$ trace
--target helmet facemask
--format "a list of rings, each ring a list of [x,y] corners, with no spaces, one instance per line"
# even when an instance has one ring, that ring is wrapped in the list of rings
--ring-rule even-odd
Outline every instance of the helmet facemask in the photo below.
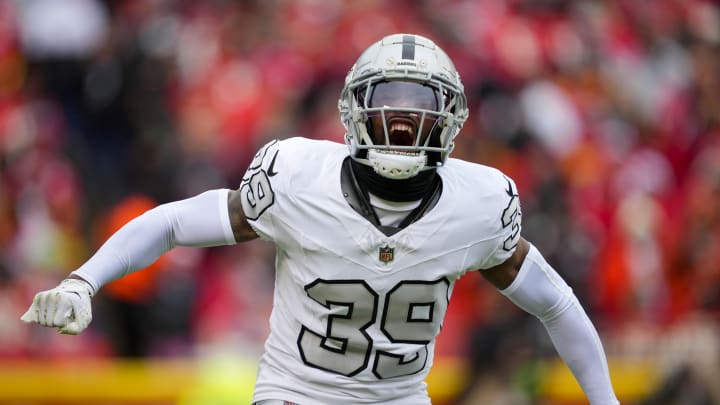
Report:
[[[379,175],[393,179],[406,179],[414,176],[420,171],[434,168],[443,164],[454,147],[453,141],[467,117],[466,101],[457,73],[451,68],[454,75],[448,73],[448,66],[453,67],[448,57],[429,40],[416,36],[396,35],[387,38],[371,47],[361,57],[349,74],[339,102],[341,117],[347,129],[346,140],[353,158],[357,161],[372,167]],[[386,40],[393,37],[414,37],[426,41],[420,56],[425,58],[412,62],[403,60],[394,67],[374,69],[384,54],[392,52],[401,43]],[[379,46],[378,55],[372,55],[371,49]],[[358,68],[368,67],[359,75]],[[370,61],[362,61],[369,56]],[[382,66],[389,65],[387,60]]]

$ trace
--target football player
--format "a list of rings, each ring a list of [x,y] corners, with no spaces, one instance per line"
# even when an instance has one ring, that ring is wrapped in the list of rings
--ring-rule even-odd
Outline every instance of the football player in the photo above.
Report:
[[[174,246],[213,246],[234,244],[259,237],[276,245],[276,281],[269,336],[260,362],[254,396],[255,404],[430,404],[424,380],[433,362],[434,345],[456,281],[465,273],[477,270],[505,296],[543,322],[561,358],[568,364],[592,405],[617,404],[602,344],[593,325],[570,288],[533,245],[521,237],[521,207],[515,182],[494,168],[450,158],[455,139],[469,114],[459,74],[445,52],[429,39],[417,35],[397,34],[385,37],[365,50],[348,73],[339,101],[340,117],[346,128],[345,144],[296,137],[268,143],[256,154],[237,190],[215,189],[185,200],[164,204],[136,218],[112,236],[95,255],[52,290],[38,293],[23,319],[70,334],[80,333],[91,322],[91,298],[105,283],[147,266]]]

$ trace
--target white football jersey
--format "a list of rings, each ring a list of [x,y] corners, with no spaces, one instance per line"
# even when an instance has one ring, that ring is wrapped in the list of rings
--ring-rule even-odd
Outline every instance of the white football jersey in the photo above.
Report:
[[[254,400],[280,399],[305,404],[430,404],[424,379],[433,362],[435,336],[439,333],[455,281],[467,271],[492,267],[511,257],[520,236],[520,207],[514,182],[495,169],[450,158],[438,171],[442,181],[442,194],[437,204],[420,219],[391,236],[387,236],[352,208],[343,196],[340,179],[341,166],[348,153],[346,145],[327,141],[292,138],[267,144],[256,155],[241,184],[244,212],[251,225],[262,238],[273,242],[277,248],[274,303],[270,321],[270,332],[259,367]]]

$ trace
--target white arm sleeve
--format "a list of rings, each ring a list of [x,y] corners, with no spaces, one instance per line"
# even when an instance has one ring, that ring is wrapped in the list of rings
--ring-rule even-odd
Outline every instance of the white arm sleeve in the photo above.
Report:
[[[532,245],[516,278],[509,287],[500,291],[519,307],[538,318],[546,328],[558,353],[571,370],[592,405],[619,405],[611,384],[606,357],[600,340],[596,330],[571,289],[553,268],[545,260],[538,250]]]
[[[150,210],[129,222],[109,238],[92,257],[73,273],[90,283],[95,292],[104,284],[150,265],[164,253],[177,246],[205,247],[234,244],[235,242],[229,216],[227,199],[229,190],[221,189],[205,192],[191,198],[161,205]]]

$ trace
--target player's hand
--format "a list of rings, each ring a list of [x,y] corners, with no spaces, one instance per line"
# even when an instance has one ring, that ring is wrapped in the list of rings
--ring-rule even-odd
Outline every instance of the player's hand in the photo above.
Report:
[[[37,293],[31,306],[20,319],[27,323],[34,322],[47,327],[57,327],[60,333],[76,335],[83,331],[92,320],[91,305],[91,298],[94,293],[93,289],[87,282],[76,279],[66,279],[55,288]]]

